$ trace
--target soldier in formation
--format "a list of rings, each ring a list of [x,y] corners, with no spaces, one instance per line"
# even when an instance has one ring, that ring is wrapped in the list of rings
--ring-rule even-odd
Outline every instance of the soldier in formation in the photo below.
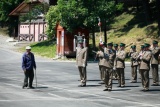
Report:
[[[79,87],[85,87],[86,86],[87,74],[86,68],[87,64],[88,49],[86,46],[84,49],[83,44],[83,39],[82,39],[78,41],[78,46],[76,52],[76,65],[78,68],[80,76],[80,80],[81,84],[80,83]]]
[[[158,41],[155,41],[154,39],[152,47],[150,49],[152,54],[151,61],[152,74],[153,80],[153,84],[151,85],[156,86],[160,85],[159,84],[159,78],[158,67],[158,63],[159,65],[158,59],[160,52],[160,48],[158,46]]]
[[[131,83],[136,83],[137,81],[137,74],[138,60],[137,61],[138,52],[136,50],[136,46],[134,45],[132,46],[131,47],[129,54],[131,61],[131,76],[132,78]]]
[[[116,54],[116,58],[115,67],[117,71],[118,75],[118,85],[119,83],[118,87],[124,87],[125,85],[125,74],[124,70],[125,68],[125,64],[126,52],[124,50],[125,48],[125,44],[124,43],[120,43],[120,48]]]
[[[100,56],[100,54],[106,51],[106,43],[102,42],[100,43],[99,44],[99,50],[97,54],[96,53],[96,57],[100,58],[99,59],[99,64],[98,62],[99,67],[100,75],[101,82],[98,84],[104,84],[104,78],[105,80],[104,73],[104,63],[103,65],[104,61],[103,63],[103,57]]]
[[[112,72],[114,64],[115,52],[112,48],[113,44],[114,43],[110,43],[106,44],[108,45],[107,49],[104,45],[105,44],[102,44],[98,47],[101,49],[97,52],[97,56],[99,59],[99,63],[98,63],[100,70],[103,74],[102,78],[105,84],[106,89],[103,90],[106,91],[111,91],[112,89]]]
[[[114,58],[114,62],[113,75],[113,79],[117,80],[118,78],[118,74],[116,69],[115,68],[116,60]],[[118,51],[118,44],[114,44],[114,50],[116,54]]]
[[[139,67],[141,76],[142,83],[142,86],[144,91],[148,91],[149,89],[149,74],[150,66],[150,62],[152,55],[151,51],[149,50],[150,44],[145,43],[144,48],[144,49],[143,53],[139,56],[138,57],[139,61],[140,59],[140,69]]]

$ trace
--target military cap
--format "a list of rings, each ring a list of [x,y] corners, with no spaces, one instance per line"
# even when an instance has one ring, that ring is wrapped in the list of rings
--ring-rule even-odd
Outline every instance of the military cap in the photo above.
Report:
[[[141,49],[145,48],[144,47],[144,45],[141,45]]]
[[[124,47],[126,45],[124,43],[120,43],[120,47]]]
[[[146,44],[145,42],[144,47],[149,47],[151,45],[147,43]]]
[[[158,41],[154,40],[153,39],[153,44],[158,44]]]
[[[113,43],[111,42],[106,45],[110,46],[113,46]]]
[[[78,42],[79,43],[83,43],[83,39],[79,39]]]
[[[106,43],[105,42],[101,42],[100,41],[99,46],[106,46]]]
[[[131,48],[134,49],[136,48],[136,45],[132,45]]]
[[[114,47],[118,47],[118,44],[114,44]]]

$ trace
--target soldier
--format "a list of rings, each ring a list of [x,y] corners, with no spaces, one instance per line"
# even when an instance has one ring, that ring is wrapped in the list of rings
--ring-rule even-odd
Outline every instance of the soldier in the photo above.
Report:
[[[142,83],[143,89],[144,91],[148,91],[149,89],[149,77],[150,63],[151,57],[152,55],[150,49],[149,51],[150,44],[145,43],[144,47],[145,47],[143,52],[140,56],[139,58],[140,60],[140,70]]]
[[[87,63],[88,49],[86,46],[84,49],[83,44],[83,40],[82,39],[78,41],[79,45],[78,43],[79,47],[75,48],[77,49],[76,56],[76,64],[78,67],[79,73],[80,75],[81,85],[78,86],[81,87],[85,87],[86,85],[87,74],[86,71],[87,73],[86,69]]]
[[[151,48],[150,48],[152,53],[151,64],[152,71],[153,83],[152,85],[154,86],[158,86],[159,84],[159,77],[158,70],[158,66],[159,62],[158,64],[158,59],[160,52],[160,48],[158,46],[158,41],[155,41],[154,39],[153,43],[153,47]]]
[[[138,52],[136,52],[136,46],[134,45],[132,46],[131,47],[129,54],[131,61],[131,73],[132,79],[131,83],[136,83],[137,81],[137,73],[138,61],[137,60]]]
[[[113,69],[113,74],[112,72],[113,78],[114,79],[116,79],[117,81],[118,77],[117,71],[114,67]],[[114,44],[114,52],[117,53],[118,51],[118,44]],[[116,60],[114,60],[114,66],[116,64]]]
[[[111,91],[112,89],[112,74],[114,63],[115,56],[116,54],[114,50],[112,49],[113,43],[108,43],[108,47],[107,48],[105,53],[104,51],[105,61],[107,62],[103,62],[106,64],[104,64],[105,68],[105,73],[104,71],[105,77],[104,82],[105,80],[105,85],[106,89],[104,89],[104,91],[108,91],[106,90]]]
[[[26,47],[26,52],[23,54],[22,59],[22,68],[24,72],[25,77],[24,82],[24,84],[22,88],[24,88],[28,86],[28,77],[29,79],[29,88],[31,89],[35,88],[32,86],[34,77],[34,72],[33,68],[36,69],[36,66],[34,54],[31,52],[31,47],[29,46]]]
[[[140,67],[140,60],[138,60],[140,56],[141,56],[144,51],[144,45],[141,45],[141,49],[137,57],[138,63],[138,69],[140,76],[141,79],[141,74],[139,69]]]
[[[103,63],[102,65],[103,61],[102,59],[104,58],[98,56],[98,53],[97,56],[99,59],[99,64],[98,62],[99,67],[100,75],[101,82],[98,84],[104,84],[104,78],[105,80],[104,74]],[[102,42],[100,43],[99,44],[99,50],[100,52],[104,52],[106,49],[106,43]]]
[[[119,86],[117,87],[124,87],[125,85],[125,76],[124,72],[125,64],[126,52],[124,51],[125,45],[124,43],[120,43],[120,49],[116,54],[116,62],[115,67],[117,71],[118,75],[118,80]]]

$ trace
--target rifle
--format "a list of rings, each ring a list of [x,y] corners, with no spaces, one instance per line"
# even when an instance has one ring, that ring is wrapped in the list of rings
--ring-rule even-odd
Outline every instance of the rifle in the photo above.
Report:
[[[96,54],[96,55],[94,59],[95,62],[97,58],[97,56],[98,56],[96,51],[92,50],[92,52]]]
[[[96,53],[96,56],[94,61],[97,59],[98,55],[96,51],[92,50],[93,53]],[[104,53],[104,57],[107,58],[109,57],[109,55],[103,52]]]

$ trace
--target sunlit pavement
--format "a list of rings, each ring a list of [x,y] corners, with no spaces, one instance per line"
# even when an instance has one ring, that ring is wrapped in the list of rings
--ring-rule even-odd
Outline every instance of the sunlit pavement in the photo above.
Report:
[[[75,65],[75,62],[63,62],[55,61],[38,57],[36,57],[37,67],[36,75],[37,79],[37,88],[35,80],[33,85],[36,89],[22,89],[23,80],[24,76],[23,72],[21,69],[21,60],[22,54],[5,49],[0,48],[0,103],[0,107],[160,107],[160,86],[151,86],[152,82],[152,77],[150,80],[150,90],[147,92],[142,92],[141,81],[138,73],[138,83],[130,83],[131,73],[130,66],[127,62],[125,72],[125,77],[126,83],[124,88],[118,88],[117,80],[113,80],[113,90],[110,92],[102,90],[105,89],[104,85],[97,84],[101,81],[100,80],[99,72],[97,63],[88,63],[87,72],[87,79],[88,79],[86,87],[78,87],[79,83],[80,85],[78,70]],[[151,78],[151,71],[150,76]]]

